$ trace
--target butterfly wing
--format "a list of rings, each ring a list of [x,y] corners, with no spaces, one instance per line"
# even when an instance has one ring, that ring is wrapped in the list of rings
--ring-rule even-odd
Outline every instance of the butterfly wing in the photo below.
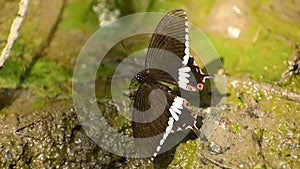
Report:
[[[170,77],[162,71],[154,69],[150,69],[141,73],[143,81],[136,93],[134,104],[133,119],[133,137],[136,138],[136,147],[139,154],[145,157],[154,156],[154,157],[159,153],[163,152],[174,146],[184,137],[184,133],[173,135],[171,137],[172,142],[165,144],[169,138],[170,133],[190,129],[192,129],[195,121],[195,115],[190,109],[187,101],[179,96],[179,92],[170,88],[167,86],[155,80],[156,77],[154,75],[158,73],[172,79],[172,77]]]
[[[152,36],[148,49],[145,62],[145,68],[154,68],[161,69],[169,73],[178,80],[177,76],[178,76],[177,70],[182,66],[182,60],[185,55],[185,51],[188,47],[186,42],[188,38],[188,33],[186,12],[182,9],[178,9],[170,12],[166,15],[165,15],[156,28]],[[170,79],[165,79],[167,83]]]
[[[180,96],[179,91],[170,89],[168,85],[161,83],[165,82],[172,84],[178,87],[178,77],[179,68],[182,68],[184,59],[187,53],[189,57],[189,52],[185,50],[189,48],[188,41],[188,34],[186,13],[182,10],[174,10],[166,15],[159,23],[151,39],[147,53],[145,64],[146,69],[144,74],[143,81],[136,93],[134,105],[133,118],[133,135],[136,140],[137,149],[141,155],[146,157],[155,156],[159,153],[161,149],[167,150],[165,142],[169,134],[181,130],[179,129],[185,130],[188,128],[192,128],[196,118],[192,115],[192,111],[188,108],[183,106],[183,102],[178,104],[181,110],[174,109],[170,110],[174,103],[176,98]],[[180,140],[174,139],[175,143]],[[159,92],[152,92],[154,91],[161,91]]]
[[[132,122],[133,130],[133,137],[137,138],[136,143],[137,150],[139,154],[145,157],[153,156],[155,152],[156,148],[164,133],[168,125],[168,121],[171,115],[168,111],[168,108],[172,102],[175,96],[163,88],[167,87],[157,82],[150,82],[148,83],[143,83],[139,88],[136,94],[134,105],[133,118],[133,124]]]

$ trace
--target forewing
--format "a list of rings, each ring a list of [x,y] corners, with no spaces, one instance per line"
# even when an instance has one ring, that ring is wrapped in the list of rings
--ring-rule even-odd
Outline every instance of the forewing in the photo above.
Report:
[[[182,60],[185,55],[185,49],[189,47],[185,43],[188,39],[188,34],[187,19],[186,14],[184,10],[178,9],[180,10],[175,10],[168,13],[160,22],[156,28],[150,42],[147,53],[145,64],[145,68],[154,68],[161,69],[169,73],[177,79],[177,71],[182,65]]]

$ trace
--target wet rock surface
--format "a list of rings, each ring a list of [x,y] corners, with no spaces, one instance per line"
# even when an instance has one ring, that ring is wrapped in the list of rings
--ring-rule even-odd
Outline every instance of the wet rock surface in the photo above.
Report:
[[[34,111],[19,116],[14,114],[0,114],[1,121],[0,125],[1,129],[0,148],[0,168],[82,168],[105,168],[116,167],[119,163],[118,161],[122,162],[124,159],[104,151],[89,139],[81,128],[71,104],[66,104],[61,103],[56,105],[52,105],[51,108]]]

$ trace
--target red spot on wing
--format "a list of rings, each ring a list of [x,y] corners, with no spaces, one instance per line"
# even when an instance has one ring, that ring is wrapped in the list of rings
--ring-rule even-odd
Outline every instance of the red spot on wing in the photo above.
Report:
[[[187,85],[186,88],[188,91],[196,91],[196,88],[190,85]]]
[[[184,100],[183,101],[183,106],[187,108],[188,109],[190,109],[190,105],[188,101]]]
[[[197,114],[194,112],[191,113],[192,117],[196,119],[197,118]]]
[[[199,90],[203,90],[203,84],[202,83],[198,83],[197,86],[197,87]]]

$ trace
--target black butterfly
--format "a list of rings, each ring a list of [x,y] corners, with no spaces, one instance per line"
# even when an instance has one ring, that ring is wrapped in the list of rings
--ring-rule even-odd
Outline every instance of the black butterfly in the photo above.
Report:
[[[160,153],[166,151],[169,147],[165,143],[170,133],[174,133],[181,130],[185,131],[188,129],[197,129],[195,125],[196,119],[196,114],[190,108],[188,98],[184,98],[183,92],[193,92],[202,90],[206,78],[210,78],[210,76],[204,74],[194,61],[194,58],[190,55],[189,48],[188,22],[185,10],[179,9],[170,12],[164,16],[156,28],[151,39],[146,56],[145,66],[145,70],[135,75],[133,81],[137,81],[140,85],[134,96],[133,127],[133,135],[136,140],[137,148],[141,156],[147,157],[151,156],[155,157]]]

